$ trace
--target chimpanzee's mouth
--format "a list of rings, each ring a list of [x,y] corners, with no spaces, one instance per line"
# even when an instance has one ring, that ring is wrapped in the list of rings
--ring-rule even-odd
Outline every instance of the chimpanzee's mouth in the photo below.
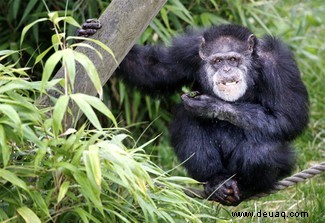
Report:
[[[236,85],[241,81],[239,80],[235,80],[231,81],[223,81],[217,82],[217,85],[231,86]]]

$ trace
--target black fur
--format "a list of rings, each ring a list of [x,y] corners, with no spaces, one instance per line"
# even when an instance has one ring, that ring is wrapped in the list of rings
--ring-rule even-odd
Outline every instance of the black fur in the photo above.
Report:
[[[205,31],[191,32],[179,37],[175,38],[171,47],[155,46],[135,46],[121,63],[117,73],[128,83],[145,92],[162,96],[180,89],[183,86],[193,83],[193,89],[203,94],[196,97],[183,96],[183,102],[176,107],[174,118],[170,126],[171,142],[180,161],[186,161],[184,164],[191,176],[199,181],[208,182],[205,188],[207,193],[213,193],[215,189],[230,177],[234,176],[229,182],[220,187],[220,191],[210,197],[226,205],[236,205],[246,198],[254,194],[272,189],[274,183],[292,171],[294,162],[294,153],[289,143],[303,131],[308,121],[308,95],[296,63],[289,49],[279,40],[270,36],[255,40],[251,64],[248,71],[249,77],[248,83],[249,87],[244,96],[234,102],[224,101],[212,94],[208,86],[202,60],[199,55],[199,50],[202,36],[208,41],[212,41],[218,37],[229,36],[240,41],[246,41],[251,34],[248,29],[234,25],[224,25],[210,28]],[[206,114],[213,114],[212,118]],[[230,199],[225,198],[229,195]]]
[[[206,191],[211,194],[215,188],[234,175],[233,179],[238,188],[238,192],[229,191],[229,195],[235,194],[240,197],[233,202],[219,196],[227,193],[222,193],[211,198],[228,205],[235,205],[253,194],[271,189],[275,182],[291,172],[294,162],[294,154],[288,143],[301,133],[308,123],[308,97],[306,89],[302,82],[298,68],[289,49],[278,39],[268,36],[256,41],[254,48],[253,61],[249,70],[249,88],[245,95],[235,102],[226,102],[212,96],[206,84],[205,72],[202,68],[202,61],[198,54],[202,34],[208,42],[218,36],[231,36],[242,41],[246,40],[251,33],[245,28],[233,25],[226,25],[213,27],[205,31],[189,33],[181,37],[175,38],[172,46],[168,48],[160,46],[135,46],[121,64],[118,73],[127,82],[148,93],[162,95],[178,90],[184,85],[194,82],[194,89],[204,94],[194,98],[183,96],[183,103],[177,106],[174,119],[170,126],[171,142],[180,160],[185,161],[184,165],[193,178],[207,183]],[[203,117],[207,111],[217,113],[216,117]],[[232,186],[220,189],[237,190]],[[200,112],[200,108],[203,115],[192,114]]]

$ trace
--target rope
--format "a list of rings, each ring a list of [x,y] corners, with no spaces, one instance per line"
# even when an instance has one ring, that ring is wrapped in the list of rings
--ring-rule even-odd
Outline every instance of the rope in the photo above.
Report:
[[[314,165],[308,169],[302,171],[284,179],[276,183],[273,190],[269,191],[265,193],[261,193],[253,196],[247,199],[248,200],[252,200],[268,196],[268,195],[276,193],[281,190],[285,189],[305,180],[313,177],[325,171],[325,162],[322,162],[322,163]],[[206,199],[208,198],[208,195],[203,190],[192,188],[184,188],[184,192],[189,196],[193,198],[197,198]]]

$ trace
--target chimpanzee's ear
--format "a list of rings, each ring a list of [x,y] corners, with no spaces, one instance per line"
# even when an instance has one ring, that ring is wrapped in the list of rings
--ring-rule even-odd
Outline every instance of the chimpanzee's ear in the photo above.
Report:
[[[206,45],[206,42],[203,36],[201,37],[201,41],[199,49],[199,55],[202,60],[205,60],[207,57],[204,55],[203,50]]]
[[[248,50],[251,52],[253,52],[254,47],[256,38],[254,34],[251,34],[248,38],[247,43],[248,41]]]

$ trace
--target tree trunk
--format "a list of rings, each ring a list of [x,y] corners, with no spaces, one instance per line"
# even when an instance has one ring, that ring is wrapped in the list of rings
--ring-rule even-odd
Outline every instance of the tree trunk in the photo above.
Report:
[[[107,45],[113,52],[118,63],[120,63],[135,43],[139,37],[167,1],[168,0],[113,0],[108,7],[99,18],[103,27],[91,38],[97,39]],[[91,42],[89,44],[96,48],[103,56],[103,60],[100,59],[95,51],[87,48],[77,48],[76,50],[88,56],[89,58],[94,64],[100,76],[102,86],[105,84],[118,66],[110,54],[95,44]],[[74,88],[75,92],[84,93],[90,95],[96,95],[96,90],[89,79],[83,68],[80,64],[77,64],[76,69],[76,79]],[[45,96],[38,99],[38,104],[41,106],[47,106],[51,105],[50,97]],[[64,73],[62,67],[53,78],[64,78]],[[78,108],[73,104],[71,108],[75,118],[77,118]],[[49,92],[50,96],[59,97],[56,93]],[[71,120],[70,119],[67,124],[69,128],[71,124]]]

